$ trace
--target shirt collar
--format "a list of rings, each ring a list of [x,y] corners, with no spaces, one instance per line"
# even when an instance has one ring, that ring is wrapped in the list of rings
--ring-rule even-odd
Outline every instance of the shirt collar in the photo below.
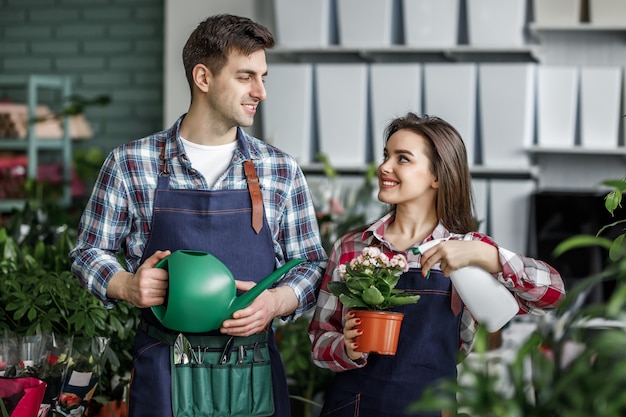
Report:
[[[366,245],[370,246],[376,243],[382,243],[390,247],[390,243],[384,237],[386,230],[395,218],[395,211],[392,210],[367,228],[362,235],[362,240]],[[427,241],[448,237],[450,236],[450,233],[440,221],[430,235],[422,242],[415,242],[414,246],[417,246]]]
[[[169,144],[166,148],[164,155],[164,159],[172,159],[185,152],[181,139],[180,141],[180,126],[186,114],[186,113],[179,117],[172,127],[165,131],[162,140],[165,145]],[[260,159],[261,156],[258,150],[252,143],[252,137],[245,132],[241,127],[237,127],[237,140],[238,144],[235,153],[235,162],[243,161],[251,159]]]

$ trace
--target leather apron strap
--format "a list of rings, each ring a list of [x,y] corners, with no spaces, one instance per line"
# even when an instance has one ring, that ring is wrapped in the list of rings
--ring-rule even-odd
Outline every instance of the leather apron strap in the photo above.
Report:
[[[243,164],[245,174],[252,205],[252,226],[256,233],[259,233],[263,226],[263,218],[264,214],[263,209],[263,202],[258,177],[252,160],[246,160]]]

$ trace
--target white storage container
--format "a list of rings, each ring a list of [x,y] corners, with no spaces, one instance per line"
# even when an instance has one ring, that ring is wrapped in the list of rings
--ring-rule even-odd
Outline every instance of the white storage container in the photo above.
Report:
[[[409,46],[420,47],[452,47],[457,45],[458,38],[459,18],[459,0],[403,0],[404,43]]]
[[[266,79],[265,84],[268,93],[267,98],[260,106],[263,125],[263,139],[269,143],[276,146],[296,158],[299,163],[305,165],[312,162],[313,120],[313,64],[282,64],[276,63],[271,65],[271,71]]]
[[[467,0],[467,6],[468,44],[475,46],[522,46],[525,42],[525,36],[524,32],[526,24],[526,0]]]
[[[534,23],[538,25],[572,25],[579,24],[581,20],[582,0],[533,0],[534,14]]]
[[[366,64],[317,64],[315,69],[316,73],[316,97],[320,151],[328,157],[331,164],[336,167],[361,168],[366,167],[368,136],[367,137],[368,68]]]
[[[334,11],[332,7],[333,4],[331,0],[274,0],[275,21],[277,45],[285,47],[326,47],[333,41],[333,29]]]

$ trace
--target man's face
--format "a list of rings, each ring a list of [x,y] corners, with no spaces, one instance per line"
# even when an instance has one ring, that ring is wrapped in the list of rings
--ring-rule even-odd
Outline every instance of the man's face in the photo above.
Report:
[[[267,65],[264,50],[260,50],[249,55],[244,55],[238,52],[232,52],[221,72],[212,78],[211,87],[207,96],[208,105],[215,119],[220,120],[229,128],[235,126],[247,127],[252,125],[258,104],[267,97],[264,85],[264,79],[267,73]]]

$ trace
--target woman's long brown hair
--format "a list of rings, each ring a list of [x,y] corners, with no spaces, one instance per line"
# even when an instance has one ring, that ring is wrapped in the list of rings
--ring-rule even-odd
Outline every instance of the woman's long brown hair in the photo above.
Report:
[[[466,233],[476,230],[476,224],[472,214],[473,202],[473,197],[471,185],[471,176],[468,165],[466,148],[460,135],[454,127],[439,117],[426,115],[420,116],[410,112],[404,116],[394,119],[385,130],[385,143],[396,132],[400,130],[407,130],[415,133],[426,139],[428,156],[431,162],[431,170],[438,180],[440,185],[438,190],[436,203],[437,217],[451,233]]]

